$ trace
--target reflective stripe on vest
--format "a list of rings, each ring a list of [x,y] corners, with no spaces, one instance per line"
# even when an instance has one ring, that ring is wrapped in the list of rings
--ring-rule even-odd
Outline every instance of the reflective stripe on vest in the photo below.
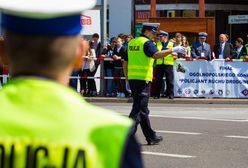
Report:
[[[72,90],[59,84],[47,80],[29,79],[15,79],[4,85],[0,93],[1,106],[0,129],[0,166],[5,168],[10,167],[17,168],[30,167],[54,167],[109,168],[114,168],[119,167],[126,139],[132,122],[128,119],[118,116],[107,110],[90,105]]]
[[[151,81],[152,81],[153,77],[153,67],[154,59],[151,57],[146,56],[144,52],[144,44],[150,40],[144,37],[137,37],[129,42],[128,45],[128,79]]]
[[[168,54],[170,55],[165,56],[167,57],[156,59],[156,65],[163,65],[161,64],[170,65],[174,65],[174,58],[172,54]],[[157,44],[157,48],[160,52],[162,50],[163,46],[162,47],[162,42],[158,42]],[[173,43],[171,42],[169,42],[165,48],[173,48]]]

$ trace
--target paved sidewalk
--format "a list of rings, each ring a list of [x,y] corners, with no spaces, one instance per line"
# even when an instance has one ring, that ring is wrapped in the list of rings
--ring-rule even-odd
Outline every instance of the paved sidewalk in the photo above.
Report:
[[[155,103],[174,104],[235,104],[248,105],[248,99],[228,99],[210,98],[175,98],[172,100],[165,98],[156,99],[150,98],[149,102],[151,103]],[[86,101],[90,102],[94,102],[105,103],[103,102],[109,103],[113,102],[114,103],[132,103],[132,98],[122,98],[100,97],[84,97]]]

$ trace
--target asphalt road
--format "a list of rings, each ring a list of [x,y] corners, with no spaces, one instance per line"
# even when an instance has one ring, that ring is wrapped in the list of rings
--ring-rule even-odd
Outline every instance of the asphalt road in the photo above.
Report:
[[[143,157],[146,168],[248,168],[248,105],[217,104],[213,105],[189,104],[149,104],[151,114],[150,112],[152,126],[158,133],[164,137],[164,141],[158,145],[151,146],[147,146],[140,128],[137,134],[138,139],[142,146]],[[132,103],[93,103],[99,106],[114,110],[127,116],[130,111]]]

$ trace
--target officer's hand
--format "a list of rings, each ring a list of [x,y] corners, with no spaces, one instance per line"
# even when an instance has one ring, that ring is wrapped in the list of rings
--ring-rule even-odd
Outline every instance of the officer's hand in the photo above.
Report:
[[[186,54],[186,48],[182,46],[177,46],[172,48],[172,54],[174,52],[179,53]]]

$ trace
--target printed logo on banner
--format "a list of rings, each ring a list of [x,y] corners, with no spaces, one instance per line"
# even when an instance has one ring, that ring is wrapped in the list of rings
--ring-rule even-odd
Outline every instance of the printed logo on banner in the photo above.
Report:
[[[181,88],[180,87],[177,91],[178,94],[181,95],[182,95],[183,92]]]
[[[199,92],[200,91],[196,89],[193,91],[196,96]]]
[[[191,89],[185,89],[185,94],[190,95],[191,93]]]
[[[242,91],[242,93],[244,96],[248,96],[248,90],[246,89]]]
[[[215,93],[215,91],[214,90],[210,90],[209,94],[212,95],[216,94]]]
[[[206,92],[207,91],[203,90],[201,92],[204,96]]]
[[[186,71],[184,67],[180,64],[178,64],[177,68],[177,72],[185,73]]]
[[[230,95],[231,91],[230,93],[230,90],[226,90],[226,95]]]
[[[223,90],[218,90],[218,93],[220,96],[223,95]]]

